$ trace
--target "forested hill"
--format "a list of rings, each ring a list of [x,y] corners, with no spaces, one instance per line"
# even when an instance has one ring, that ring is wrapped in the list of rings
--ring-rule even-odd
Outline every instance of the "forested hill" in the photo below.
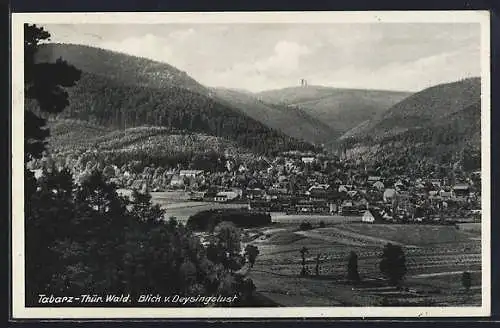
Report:
[[[174,86],[207,95],[208,91],[205,87],[192,78],[185,72],[165,63],[125,54],[118,52],[88,46],[73,44],[62,44],[51,43],[40,45],[36,57],[37,61],[42,62],[53,62],[61,57],[84,72],[95,74],[119,81],[123,84],[130,85],[141,85],[156,88],[166,88]]]
[[[397,134],[410,129],[435,125],[437,121],[442,120],[449,115],[460,111],[479,102],[481,94],[481,83],[480,78],[470,78],[455,82],[437,85],[423,90],[410,96],[402,101],[393,106],[386,111],[375,117],[362,127],[359,126],[344,136],[363,136],[380,137]]]
[[[371,158],[380,162],[389,163],[395,160],[399,166],[404,166],[403,162],[412,163],[423,159],[443,164],[460,161],[474,162],[474,168],[478,168],[480,164],[481,130],[481,105],[480,78],[472,78],[456,82],[439,85],[424,90],[408,98],[394,106],[381,116],[360,126],[351,133],[343,136],[340,146],[346,153],[353,157]]]
[[[364,154],[365,158],[370,158],[385,167],[400,168],[414,168],[425,163],[447,165],[454,163],[460,163],[465,171],[479,170],[481,166],[481,129],[480,124],[481,110],[479,101],[461,111],[447,116],[445,120],[436,121],[433,125],[422,128],[412,129],[400,134],[385,138],[371,145],[375,145],[370,151]]]
[[[82,70],[82,75],[76,86],[68,89],[70,104],[61,114],[61,118],[69,118],[87,121],[100,126],[121,129],[146,125],[164,127],[187,134],[196,133],[225,138],[253,151],[264,154],[268,154],[291,149],[313,149],[312,144],[289,137],[278,131],[269,128],[262,123],[208,96],[209,91],[189,77],[174,75],[180,72],[170,66],[140,58],[89,47],[57,45],[44,45],[37,60],[54,60],[60,57]],[[151,73],[157,68],[156,74]]]

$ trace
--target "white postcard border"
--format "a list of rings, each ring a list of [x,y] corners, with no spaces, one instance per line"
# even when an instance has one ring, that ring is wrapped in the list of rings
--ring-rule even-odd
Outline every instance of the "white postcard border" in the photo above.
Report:
[[[490,242],[490,171],[490,34],[489,11],[381,11],[361,12],[259,12],[149,13],[13,13],[11,41],[12,57],[12,225],[11,233],[12,241],[12,319],[99,319],[128,318],[149,319],[202,318],[257,318],[350,317],[354,318],[377,317],[460,317],[464,316],[477,317],[490,315],[491,299],[490,283],[491,279],[490,264],[491,257]],[[482,99],[481,104],[482,156],[482,307],[294,307],[262,308],[33,308],[25,307],[24,266],[24,141],[24,121],[23,36],[23,23],[49,24],[73,24],[77,23],[110,24],[124,23],[128,24],[191,23],[209,24],[228,23],[418,23],[479,23],[481,27],[481,81]]]

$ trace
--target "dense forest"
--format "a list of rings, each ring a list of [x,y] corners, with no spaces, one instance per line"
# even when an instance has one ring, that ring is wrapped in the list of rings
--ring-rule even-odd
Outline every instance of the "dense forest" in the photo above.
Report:
[[[382,115],[370,121],[363,124],[350,134],[345,135],[337,144],[341,152],[374,161],[401,168],[415,167],[416,163],[423,162],[441,165],[459,163],[467,171],[480,169],[481,121],[480,78],[471,78],[452,83],[435,86],[424,90],[411,96],[394,106]]]
[[[199,91],[192,88],[193,83],[187,88],[182,84],[177,85],[171,81],[167,84],[149,83],[140,82],[146,77],[142,76],[136,82],[130,74],[123,79],[112,70],[118,67],[109,67],[98,73],[92,72],[79,56],[78,63],[90,71],[82,70],[81,77],[75,86],[68,91],[71,102],[64,112],[58,115],[59,118],[72,118],[86,121],[101,126],[119,129],[142,126],[159,126],[185,133],[198,133],[225,138],[257,153],[270,155],[291,149],[312,150],[314,146],[306,142],[288,136],[276,130],[270,129],[264,124],[244,114],[240,111],[224,104]],[[101,61],[108,62],[107,56],[119,56],[112,52],[96,49],[100,54]],[[27,107],[36,112],[36,103],[27,99]],[[51,57],[41,56],[40,60],[55,60]],[[146,74],[153,80],[156,75]],[[87,49],[85,53],[91,53],[93,48]],[[125,55],[120,54],[119,58],[129,58]],[[63,44],[58,47],[64,49]],[[157,71],[159,76],[163,72]],[[169,71],[162,75],[168,75]]]
[[[347,135],[356,136],[360,136],[367,135],[375,137],[398,134],[408,129],[419,127],[423,128],[437,124],[449,116],[462,111],[468,107],[477,105],[481,99],[481,82],[480,78],[468,78],[456,82],[441,84],[427,88],[408,97],[370,120],[369,123],[355,129],[354,133],[347,133]]]
[[[202,85],[192,78],[185,72],[178,69],[166,63],[109,50],[88,46],[76,44],[48,43],[38,45],[35,61],[40,62],[54,62],[59,58],[63,58],[77,68],[84,72],[100,75],[116,80],[129,85],[142,85],[160,89],[175,86],[207,95],[207,89]]]
[[[347,89],[322,86],[309,85],[306,87],[290,87],[282,89],[264,91],[257,94],[257,97],[267,104],[279,104],[305,112],[308,115],[328,126],[334,131],[337,137],[364,121],[373,118],[377,115],[387,110],[411,94],[408,92],[401,92],[381,90],[357,89]]]
[[[234,270],[244,265],[244,258],[238,255],[238,248],[227,261],[225,249],[214,246],[224,242],[224,235],[214,237],[209,252],[191,232],[173,219],[164,221],[164,212],[157,206],[153,206],[149,195],[135,192],[131,200],[119,196],[114,185],[108,182],[96,171],[80,185],[76,186],[68,170],[53,170],[37,182],[27,171],[26,198],[26,306],[39,306],[39,295],[78,295],[92,293],[99,295],[111,293],[131,294],[131,302],[120,306],[138,306],[138,295],[147,293],[167,295],[212,295],[237,296],[236,302],[230,305],[249,305],[253,289],[246,289],[250,282],[232,274]],[[174,303],[160,306],[179,306]]]
[[[59,164],[63,163],[77,167],[82,163],[91,161],[121,166],[137,162],[143,167],[154,165],[173,168],[179,165],[185,167],[198,166],[197,159],[208,156],[214,159],[213,166],[226,157],[240,158],[245,162],[252,161],[258,157],[248,149],[241,147],[235,143],[223,138],[198,134],[184,134],[180,131],[173,130],[163,127],[139,127],[120,130],[113,130],[83,121],[68,119],[60,119],[47,122],[50,128],[49,147],[52,159]]]

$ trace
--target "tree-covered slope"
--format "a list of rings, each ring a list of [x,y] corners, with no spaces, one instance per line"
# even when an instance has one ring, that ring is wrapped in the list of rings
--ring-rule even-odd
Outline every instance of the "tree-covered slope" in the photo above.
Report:
[[[268,154],[291,149],[312,149],[312,145],[288,136],[246,115],[239,110],[210,97],[210,92],[195,81],[168,65],[144,59],[95,48],[69,45],[45,45],[37,57],[39,61],[52,61],[60,56],[82,71],[81,78],[75,86],[67,90],[70,101],[69,105],[59,117],[83,120],[106,128],[121,129],[146,125],[163,127],[186,134],[195,133],[224,138],[252,151],[264,154]],[[34,107],[34,103],[27,102],[27,107]]]
[[[394,135],[410,129],[421,127],[423,128],[435,125],[449,115],[460,111],[479,102],[481,94],[481,87],[480,78],[470,78],[455,82],[437,85],[423,90],[410,96],[374,118],[362,128],[358,126],[355,131],[346,134],[345,136],[361,136],[381,137],[385,135]]]

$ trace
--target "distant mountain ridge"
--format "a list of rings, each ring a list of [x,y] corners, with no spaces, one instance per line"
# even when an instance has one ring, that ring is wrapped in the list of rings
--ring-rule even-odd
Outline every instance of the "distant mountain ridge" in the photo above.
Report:
[[[411,94],[407,92],[376,90],[354,89],[348,89],[309,85],[305,87],[291,87],[282,89],[265,91],[255,94],[259,99],[265,103],[270,104],[278,104],[285,105],[292,108],[297,108],[318,120],[331,127],[332,130],[336,132],[338,137],[363,122],[372,118],[388,109]]]
[[[276,104],[267,104],[259,100],[254,94],[234,89],[220,88],[212,88],[215,96],[227,102],[233,107],[238,109],[247,115],[266,124],[267,125],[286,134],[312,143],[319,144],[327,143],[338,137],[338,132],[334,131],[331,127],[300,109]]]

